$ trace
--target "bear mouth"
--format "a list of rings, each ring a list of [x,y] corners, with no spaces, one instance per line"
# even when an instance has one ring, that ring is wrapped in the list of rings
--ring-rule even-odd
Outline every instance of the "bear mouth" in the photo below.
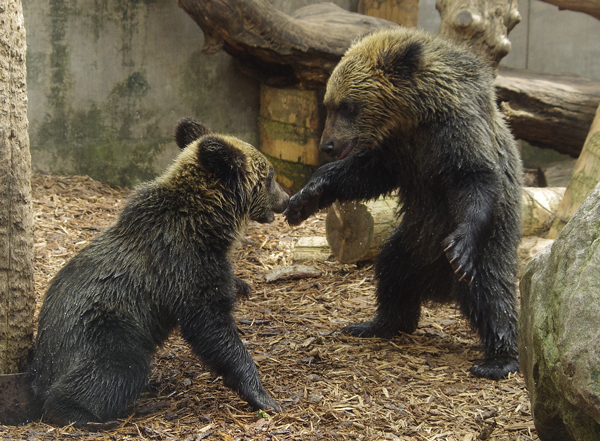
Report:
[[[354,148],[356,144],[356,139],[352,139],[343,149],[340,153],[340,154],[336,156],[336,159],[339,160],[343,159],[348,156],[348,155]]]

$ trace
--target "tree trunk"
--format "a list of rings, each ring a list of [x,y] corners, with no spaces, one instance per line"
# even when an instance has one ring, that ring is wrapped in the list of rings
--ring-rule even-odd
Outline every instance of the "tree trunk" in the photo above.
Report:
[[[32,339],[33,327],[33,315],[35,304],[33,281],[33,221],[31,201],[30,172],[31,165],[28,132],[26,78],[26,43],[21,0],[0,0],[0,73],[0,264],[0,373],[6,374],[20,372],[25,366]]]
[[[441,17],[441,22],[439,30],[439,34],[453,41],[465,44],[471,47],[473,51],[489,61],[495,71],[498,67],[501,59],[510,52],[511,44],[508,38],[509,32],[520,22],[521,18],[517,8],[519,0],[437,0],[436,5]]]
[[[390,235],[395,227],[400,223],[396,215],[397,198],[382,198],[377,200],[363,203],[357,202],[343,203],[335,202],[328,211],[326,219],[326,237],[332,253],[339,262],[346,263],[370,260],[379,253],[379,247]],[[537,236],[544,235],[548,230],[565,192],[565,188],[542,188],[528,187],[524,189],[521,203],[523,236]],[[323,244],[317,241],[319,246],[318,255],[326,254],[327,250],[322,249]],[[304,241],[303,256],[308,254],[307,246],[309,242]]]
[[[548,238],[555,239],[575,212],[594,188],[600,181],[600,105],[597,110],[595,118],[593,122],[581,153],[573,171],[572,177],[548,235]]]
[[[543,1],[557,6],[561,9],[571,10],[588,14],[599,20],[600,20],[600,0],[541,0]]]
[[[502,112],[506,116],[514,136],[538,147],[549,148],[576,158],[580,153],[600,102],[600,83],[577,76],[560,76],[540,74],[502,67],[495,81],[497,92],[497,96]]]

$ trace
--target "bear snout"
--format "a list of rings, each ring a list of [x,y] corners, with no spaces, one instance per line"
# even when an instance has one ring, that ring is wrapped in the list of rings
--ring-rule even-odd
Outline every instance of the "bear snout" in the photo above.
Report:
[[[288,206],[289,202],[289,196],[277,183],[277,196],[276,201],[272,207],[272,209],[275,213],[282,214]]]

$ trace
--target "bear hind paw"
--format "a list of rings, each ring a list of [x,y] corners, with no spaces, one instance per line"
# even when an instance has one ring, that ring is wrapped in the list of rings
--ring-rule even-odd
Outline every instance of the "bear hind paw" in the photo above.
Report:
[[[507,356],[498,357],[484,360],[482,364],[475,365],[470,368],[470,372],[475,376],[495,380],[499,380],[507,377],[511,373],[515,373],[520,370],[520,366],[516,357]]]

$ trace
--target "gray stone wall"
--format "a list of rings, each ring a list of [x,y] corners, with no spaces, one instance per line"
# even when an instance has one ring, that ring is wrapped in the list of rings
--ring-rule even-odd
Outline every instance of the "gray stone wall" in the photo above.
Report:
[[[173,0],[23,0],[29,50],[27,54],[31,150],[34,170],[71,174],[85,174],[109,183],[130,186],[152,177],[166,167],[178,152],[171,135],[176,121],[183,116],[193,116],[219,131],[233,134],[256,145],[258,141],[257,119],[259,100],[257,83],[239,73],[230,57],[224,53],[208,56],[201,54],[204,36],[201,30]]]

